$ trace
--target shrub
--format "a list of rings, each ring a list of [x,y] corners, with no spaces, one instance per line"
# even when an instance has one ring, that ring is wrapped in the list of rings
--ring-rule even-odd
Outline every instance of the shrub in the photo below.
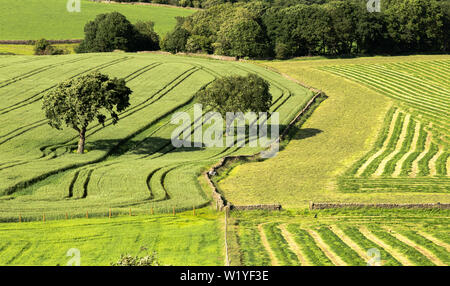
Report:
[[[50,42],[45,39],[39,39],[41,40],[36,41],[34,45],[34,54],[37,55],[55,55],[64,54],[64,50],[55,48],[55,47],[50,44]]]
[[[126,255],[121,255],[121,256],[117,262],[111,264],[111,266],[160,266],[161,264],[158,260],[155,252],[151,255],[144,256],[142,257],[136,256],[132,256],[128,254]]]
[[[122,50],[128,52],[133,52],[139,50],[154,50],[159,49],[159,38],[153,29],[154,23],[150,21],[144,22],[140,21],[134,26],[127,20],[125,16],[117,12],[113,12],[108,14],[99,14],[94,20],[87,23],[84,29],[85,37],[81,44],[76,49],[76,53],[91,52],[110,52],[116,50]]]

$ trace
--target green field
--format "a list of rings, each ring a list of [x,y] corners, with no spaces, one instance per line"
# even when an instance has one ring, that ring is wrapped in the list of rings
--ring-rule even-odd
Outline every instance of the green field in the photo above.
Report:
[[[177,125],[169,123],[174,111],[193,113],[193,95],[201,88],[222,75],[256,73],[270,81],[273,100],[271,111],[279,111],[281,128],[287,124],[312,96],[312,92],[272,71],[254,65],[241,62],[228,62],[190,57],[144,54],[105,53],[61,56],[1,56],[0,75],[0,95],[2,99],[0,107],[0,184],[0,221],[17,221],[20,214],[24,220],[40,220],[44,213],[49,218],[64,218],[66,211],[71,217],[82,216],[87,212],[92,216],[105,216],[110,208],[115,213],[128,213],[130,207],[134,213],[148,213],[151,207],[158,212],[172,212],[173,208],[179,211],[202,207],[210,203],[210,189],[206,193],[198,179],[201,172],[224,156],[235,154],[252,154],[260,151],[261,147],[246,147],[174,148],[170,139]],[[63,132],[50,128],[41,109],[41,99],[44,93],[61,81],[94,70],[125,78],[129,87],[133,90],[130,107],[120,115],[121,119],[116,127],[108,120],[104,126],[96,124],[90,126],[87,133],[87,153],[81,156],[74,153],[78,138],[75,131],[66,128]],[[209,128],[209,124],[204,124],[203,129]]]
[[[194,216],[190,213],[178,214],[174,217],[170,215],[161,215],[130,217],[76,219],[67,221],[56,221],[0,224],[0,265],[58,265],[65,266],[71,258],[66,256],[69,249],[75,248],[80,251],[81,265],[108,265],[117,261],[122,254],[126,254],[143,256],[156,251],[158,258],[163,265],[223,265],[224,261],[223,245],[223,237],[219,235],[220,229],[219,220],[223,215],[205,209]]]
[[[0,44],[0,54],[7,55],[12,55],[10,54],[19,55],[34,55],[34,45],[26,45]],[[60,49],[64,50],[66,54],[73,53],[75,53],[74,48],[79,44],[54,44],[53,46],[58,49]]]
[[[375,255],[379,254],[379,265],[390,266],[413,265],[450,265],[450,246],[448,238],[449,211],[403,210],[367,210],[289,211],[283,211],[278,213],[258,211],[246,212],[233,211],[230,218],[231,222],[228,231],[229,242],[234,247],[231,251],[231,265],[265,265],[322,266],[364,266],[375,262]]]
[[[191,15],[195,10],[176,7],[148,6],[123,4],[109,4],[97,3],[86,0],[81,0],[81,12],[68,12],[66,8],[67,0],[28,0],[24,1],[6,0],[0,1],[0,40],[36,40],[42,38],[54,40],[67,39],[82,39],[84,36],[84,25],[89,21],[94,19],[98,14],[116,11],[122,13],[133,23],[139,20],[147,21],[150,20],[155,23],[155,31],[161,35],[163,35],[172,29],[176,22],[175,17]]]
[[[309,85],[322,89],[328,97],[302,126],[282,152],[272,159],[240,165],[229,171],[229,176],[220,181],[220,187],[227,199],[236,204],[280,203],[287,208],[305,208],[309,202],[414,203],[450,202],[450,164],[449,151],[450,97],[448,77],[449,55],[437,56],[383,57],[329,60],[323,59],[261,62]],[[263,173],[268,175],[257,176]]]

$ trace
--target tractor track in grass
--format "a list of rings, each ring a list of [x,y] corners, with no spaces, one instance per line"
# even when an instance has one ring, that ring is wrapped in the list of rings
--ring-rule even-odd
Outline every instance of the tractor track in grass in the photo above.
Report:
[[[174,88],[183,82],[187,78],[199,69],[195,68],[191,68],[182,73],[182,74],[152,95],[152,98],[162,91],[169,87],[169,88],[155,100],[148,104],[143,107],[140,107],[139,110],[134,110],[133,113],[138,111],[152,104],[158,100],[163,96],[168,93]],[[104,157],[89,163],[83,164],[81,166],[77,166],[70,168],[64,171],[68,171],[74,168],[78,168],[82,167],[83,168],[97,164],[102,162],[110,155],[108,154],[104,156]],[[177,106],[172,110],[155,120],[151,122],[148,126],[144,127],[145,130],[140,130],[142,132],[149,128],[160,119],[168,115],[179,108],[184,107],[183,103],[181,106]],[[87,192],[89,180],[85,184],[85,188],[84,193],[87,197]],[[49,176],[40,176],[42,181]],[[166,199],[171,198],[166,191]],[[175,86],[170,87],[169,86],[176,81]],[[188,104],[192,99],[191,97],[185,104]],[[183,75],[185,75],[180,81],[176,82],[179,78],[180,79]],[[132,138],[136,136],[141,132],[136,132],[138,133],[133,136],[130,137]],[[124,139],[124,141],[129,141],[130,139],[129,137],[128,139]],[[130,116],[129,112],[125,117]],[[75,178],[74,185],[77,179]],[[91,175],[94,170],[89,174]],[[144,70],[141,74],[145,72]],[[187,72],[191,71],[190,73]],[[184,74],[188,73],[187,75]],[[145,100],[148,101],[149,99]],[[142,103],[139,104],[142,105]],[[42,152],[42,147],[41,150]]]
[[[257,226],[259,234],[261,238],[261,241],[264,247],[269,255],[271,261],[271,265],[274,266],[280,266],[279,262],[274,253],[269,243],[266,235],[263,228],[264,223],[262,223]]]
[[[433,263],[438,266],[446,266],[446,264],[445,264],[431,252],[425,248],[421,246],[420,246],[408,238],[401,234],[397,232],[386,227],[382,228],[387,231],[394,237],[403,243],[415,249],[423,255],[429,260]]]
[[[42,123],[46,123],[47,121],[46,119],[42,119],[22,126],[7,133],[2,135],[0,135],[0,138],[6,137],[16,132],[21,130],[22,129],[29,127],[36,124]]]
[[[335,234],[347,245],[352,249],[363,259],[367,262],[371,259],[370,258],[367,254],[367,253],[368,252],[363,249],[355,242],[348,236],[337,226],[333,225],[328,228]]]
[[[379,238],[365,227],[360,227],[359,230],[366,238],[387,251],[388,252],[399,262],[404,266],[414,266],[414,264],[406,257],[401,253],[399,252]]]
[[[85,60],[89,59],[91,57],[81,57],[83,58],[78,58],[60,62],[41,67],[27,72],[23,74],[14,77],[0,82],[0,88],[10,85],[17,82],[28,78],[40,73],[44,72],[53,68],[62,66],[66,64],[74,63]],[[0,111],[2,110],[1,108]]]
[[[288,231],[286,227],[287,223],[283,223],[278,226],[278,227],[281,231],[281,233],[284,238],[288,244],[293,253],[296,254],[297,257],[300,262],[300,265],[304,266],[308,266],[311,264],[306,260],[305,256],[306,257],[302,252],[297,244],[293,238],[291,233]]]
[[[334,265],[339,266],[345,266],[347,265],[338,255],[334,253],[328,245],[327,245],[316,231],[308,228],[307,232],[309,233],[316,243],[316,244],[329,259]]]
[[[25,99],[15,103],[0,110],[0,116],[4,115],[10,112],[31,104],[32,104],[42,99],[44,93],[56,87],[58,85],[56,84],[55,84]],[[97,71],[104,68],[120,63],[126,61],[130,59],[129,57],[121,57],[123,58],[116,59],[109,62],[104,63],[94,67],[90,68],[68,78],[69,79],[71,79],[91,71]]]
[[[9,265],[10,264],[15,260],[21,256],[24,252],[30,248],[31,248],[32,244],[29,242],[27,242],[16,254],[7,261],[5,265]]]
[[[27,63],[25,64],[29,63],[44,59],[46,58],[44,57],[35,57],[31,59],[28,59],[24,60],[11,63],[0,65],[0,69],[3,68],[11,66],[18,64]]]
[[[85,165],[79,166],[74,169],[82,167],[83,170],[87,170],[90,166],[94,167],[89,171],[88,179],[87,177],[82,185],[85,186],[82,197],[86,198],[89,194],[87,191],[89,187],[93,187],[92,185],[98,176],[97,173],[91,184],[89,183],[90,177],[97,168],[96,164],[103,163],[104,160],[100,159],[100,161],[96,160],[93,162],[89,162]],[[286,103],[293,94],[287,89],[283,89],[281,95],[276,98],[275,104],[271,105],[274,110],[278,110],[282,106],[286,104]],[[171,184],[168,185],[166,178],[168,174],[176,169],[186,165],[193,160],[190,161],[181,163],[181,164],[178,163],[173,167],[165,171],[161,179],[160,183],[162,187],[166,193],[166,197],[170,197],[166,187],[171,186]],[[53,156],[55,151],[59,154],[64,150],[57,148],[60,147],[67,147],[62,145],[52,145],[50,146],[46,146],[40,150],[43,151],[52,146],[53,150],[49,149],[48,152],[43,153],[43,157]],[[129,81],[139,76],[141,72],[145,73],[147,69],[150,69],[150,65],[139,68],[141,69],[134,71],[132,76],[129,77]],[[167,146],[163,146],[165,152],[160,156],[162,156],[171,152],[175,149],[168,150]],[[131,203],[128,205],[133,205],[147,203],[151,200],[146,200],[141,202]],[[169,90],[164,90],[164,87],[160,92],[169,93],[174,87]],[[146,183],[150,181],[153,176],[150,173],[147,179]],[[161,95],[159,93],[159,97],[155,95],[157,101],[165,94]],[[117,144],[121,145],[126,142],[126,140],[122,140]],[[75,185],[76,180],[80,180],[80,178],[72,178]],[[204,70],[208,72],[206,68],[201,67],[198,70]],[[218,157],[223,151],[213,156],[214,157]],[[149,190],[151,197],[153,194],[151,188]],[[231,150],[231,154],[235,152],[240,149],[235,150]],[[183,82],[186,78],[182,78],[179,83]],[[80,182],[77,183],[77,189],[80,185]],[[223,150],[226,152],[230,152],[230,150]],[[97,132],[100,130],[96,130],[93,132]],[[125,204],[120,204],[121,207]],[[155,101],[151,101],[150,104],[154,102]],[[126,137],[128,138],[125,139],[130,140],[130,138]],[[197,70],[194,70],[193,73],[197,71]],[[97,167],[103,167],[102,165]],[[69,169],[73,171],[73,168]],[[276,83],[274,83],[274,88]],[[153,154],[156,152],[152,152]],[[82,189],[78,189],[78,191]],[[91,133],[88,134],[91,135]],[[157,64],[152,64],[155,65]],[[154,124],[150,125],[151,126]]]

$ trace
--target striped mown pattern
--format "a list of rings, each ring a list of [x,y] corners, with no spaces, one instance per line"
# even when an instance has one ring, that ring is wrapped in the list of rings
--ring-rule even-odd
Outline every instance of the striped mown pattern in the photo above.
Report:
[[[363,266],[367,265],[400,266],[450,265],[450,245],[438,237],[446,234],[443,229],[432,231],[416,231],[422,226],[412,229],[401,224],[380,226],[376,223],[362,223],[356,220],[353,223],[351,219],[344,223],[323,224],[319,225],[314,224],[288,223],[271,223],[263,224],[263,233],[254,232],[254,235],[264,235],[267,243],[262,243],[261,239],[252,239],[250,244],[246,237],[241,238],[242,259],[243,265],[291,265],[314,266]],[[241,232],[250,232],[252,227],[247,223],[241,226]],[[262,259],[255,260],[256,257],[266,257]]]
[[[450,87],[449,74],[450,60],[441,61],[422,61],[395,63],[328,66],[320,68],[327,71],[360,83],[394,99],[397,107],[393,107],[386,116],[385,124],[373,149],[351,167],[340,180],[340,189],[345,192],[399,192],[408,191],[431,192],[450,192]]]

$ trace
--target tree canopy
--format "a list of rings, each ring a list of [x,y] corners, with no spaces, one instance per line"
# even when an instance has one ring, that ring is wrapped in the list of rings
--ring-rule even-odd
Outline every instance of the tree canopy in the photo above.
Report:
[[[449,41],[448,30],[450,18],[448,1],[432,0],[383,0],[381,12],[370,13],[367,9],[366,2],[359,0],[304,0],[236,1],[215,0],[207,2],[208,9],[201,10],[179,21],[174,31],[166,36],[170,43],[177,43],[161,47],[171,52],[198,51],[219,54],[229,56],[259,58],[271,57],[284,58],[309,55],[325,55],[329,56],[359,54],[392,54],[434,51],[449,52]]]
[[[270,86],[267,81],[255,74],[250,74],[246,76],[227,76],[216,80],[205,89],[199,91],[196,96],[199,103],[210,109],[218,112],[225,118],[228,112],[232,112],[235,113],[240,112],[244,113],[249,111],[254,112],[268,112],[272,103],[272,96],[269,91]],[[228,122],[227,123],[227,132],[228,130]]]
[[[125,16],[117,12],[110,13],[97,15],[95,19],[87,23],[84,28],[85,38],[75,51],[80,53],[85,52],[110,52],[117,49],[131,52],[141,50],[154,50],[159,49],[159,37],[153,30],[154,23],[150,21],[144,22],[138,22],[135,27],[127,20]]]
[[[118,113],[122,112],[130,105],[129,101],[129,97],[132,92],[126,85],[124,80],[115,78],[111,79],[106,75],[96,72],[95,72],[76,78],[70,79],[59,84],[53,89],[44,95],[42,108],[48,121],[50,126],[59,130],[63,128],[64,125],[77,131],[80,136],[77,153],[84,153],[85,137],[87,128],[92,121],[97,120],[100,124],[104,125],[108,114],[110,117],[113,125],[119,121]]]

